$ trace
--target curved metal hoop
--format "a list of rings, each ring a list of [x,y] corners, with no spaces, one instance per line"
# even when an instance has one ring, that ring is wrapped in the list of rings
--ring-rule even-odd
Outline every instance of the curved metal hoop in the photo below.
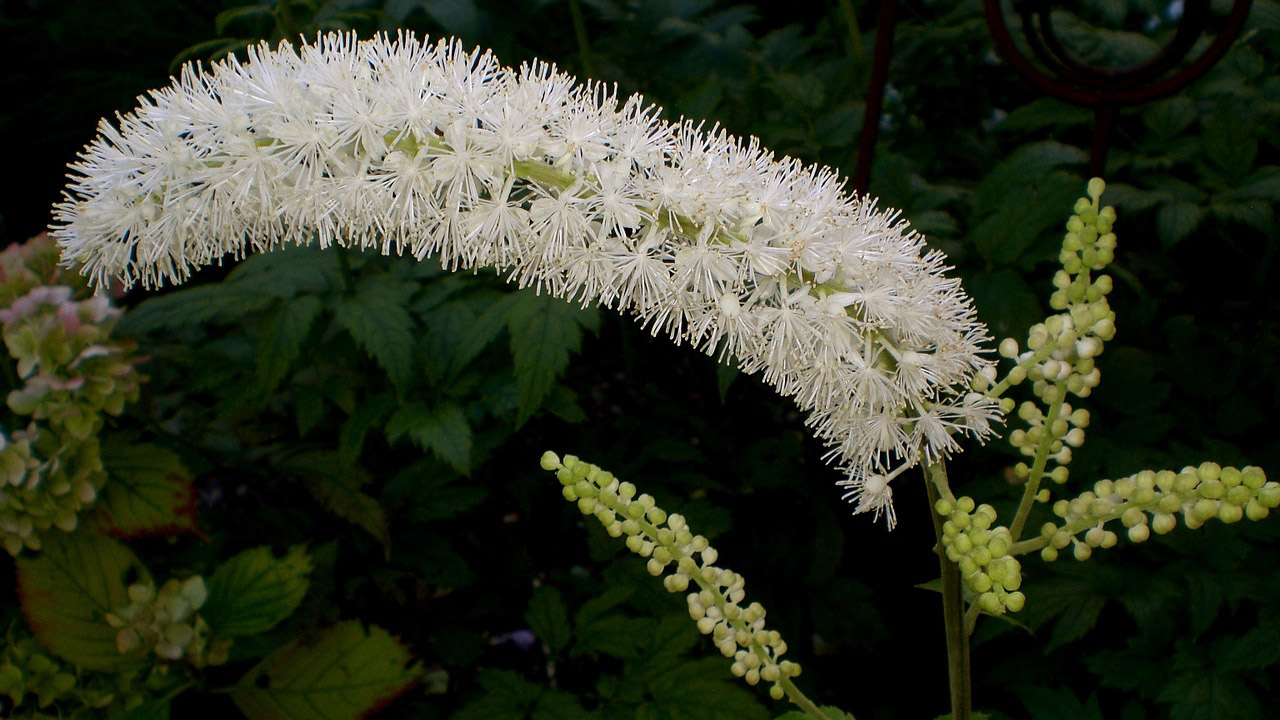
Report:
[[[1222,27],[1210,45],[1200,56],[1171,75],[1165,76],[1187,57],[1199,36],[1208,17],[1209,0],[1187,0],[1185,12],[1171,41],[1154,58],[1138,66],[1117,70],[1092,68],[1075,60],[1056,36],[1051,17],[1049,0],[1026,0],[1018,9],[1023,31],[1033,55],[1049,70],[1050,75],[1037,67],[1014,43],[1006,23],[1001,0],[983,0],[987,22],[998,52],[1014,69],[1046,93],[1067,102],[1096,109],[1101,106],[1116,107],[1140,104],[1176,93],[1200,77],[1219,61],[1242,31],[1252,5],[1252,0],[1236,0]]]

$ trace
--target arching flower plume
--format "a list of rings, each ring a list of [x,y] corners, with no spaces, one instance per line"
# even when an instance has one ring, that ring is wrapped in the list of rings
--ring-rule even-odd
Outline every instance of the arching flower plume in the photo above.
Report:
[[[251,48],[247,63],[231,59],[206,70],[188,65],[173,84],[140,99],[140,108],[101,127],[76,164],[53,227],[67,264],[78,264],[95,285],[180,282],[201,266],[290,243],[351,246],[440,258],[450,268],[496,267],[513,282],[585,304],[596,303],[634,314],[650,331],[736,361],[809,411],[808,423],[844,472],[848,500],[893,522],[890,481],[907,467],[957,451],[956,435],[987,436],[997,404],[969,391],[971,378],[989,364],[979,353],[985,334],[957,281],[944,275],[943,258],[892,213],[878,212],[873,201],[844,194],[838,174],[770,153],[757,143],[688,122],[669,124],[638,95],[622,100],[603,84],[580,84],[545,63],[503,68],[492,55],[445,40],[431,46],[408,34],[359,42],[353,35],[329,34],[308,45]]]

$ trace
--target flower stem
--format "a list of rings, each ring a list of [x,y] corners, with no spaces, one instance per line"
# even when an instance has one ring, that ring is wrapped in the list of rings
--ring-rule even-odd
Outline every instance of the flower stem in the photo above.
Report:
[[[1035,501],[1048,459],[1049,449],[1054,440],[1049,428],[1057,417],[1065,399],[1066,391],[1065,383],[1058,381],[1056,395],[1045,416],[1043,435],[1037,449],[1033,465],[1028,476],[1023,495],[1010,528],[1010,532],[1013,542],[1018,541],[1024,528],[1026,520]]]
[[[933,509],[941,496],[940,490],[948,487],[945,464],[941,461],[924,466],[931,517],[937,540],[935,551],[939,558],[941,575],[945,632],[947,651],[951,713],[952,720],[972,720],[972,706],[969,647],[961,580],[958,567],[946,557],[942,544],[942,517]]]
[[[816,720],[830,720],[829,717],[797,688],[789,677],[783,677],[779,682],[790,701],[808,715]]]

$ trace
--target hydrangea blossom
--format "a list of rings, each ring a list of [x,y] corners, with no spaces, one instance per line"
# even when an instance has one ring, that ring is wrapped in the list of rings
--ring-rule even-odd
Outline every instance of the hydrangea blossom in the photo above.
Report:
[[[872,200],[847,195],[836,172],[772,154],[757,142],[689,122],[668,123],[638,95],[622,100],[603,83],[580,83],[542,62],[506,69],[489,52],[468,51],[452,39],[431,45],[408,34],[358,41],[353,35],[329,34],[312,44],[251,47],[247,63],[230,59],[207,70],[188,65],[170,87],[150,92],[133,113],[103,123],[77,163],[52,228],[68,264],[79,264],[95,285],[182,282],[197,267],[290,243],[351,246],[439,259],[450,268],[494,267],[518,284],[634,314],[648,330],[737,362],[809,411],[808,423],[846,474],[847,499],[893,523],[890,481],[906,468],[957,451],[956,434],[984,437],[999,414],[995,403],[970,390],[971,379],[990,365],[980,353],[985,334],[957,280],[945,276],[944,259],[893,213],[879,212]]]

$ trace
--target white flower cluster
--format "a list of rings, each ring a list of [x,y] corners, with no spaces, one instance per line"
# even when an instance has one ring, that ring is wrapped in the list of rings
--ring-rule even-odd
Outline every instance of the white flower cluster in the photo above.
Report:
[[[944,276],[943,258],[893,214],[877,212],[872,201],[848,196],[834,171],[801,164],[719,130],[666,122],[637,95],[620,102],[604,84],[580,84],[545,63],[505,69],[488,52],[466,51],[454,40],[429,45],[406,34],[360,42],[353,35],[331,34],[298,48],[258,46],[244,64],[231,59],[205,71],[188,65],[172,85],[140,99],[142,107],[101,127],[77,163],[53,228],[67,263],[78,263],[98,287],[115,278],[148,286],[185,280],[193,268],[287,243],[356,246],[439,258],[451,268],[496,267],[522,286],[538,286],[564,298],[632,311],[649,330],[738,361],[810,412],[809,423],[850,477],[843,481],[859,511],[892,512],[888,480],[913,464],[957,451],[956,432],[985,437],[999,409],[968,386],[973,375],[988,366],[978,347],[986,337],[957,281]]]

